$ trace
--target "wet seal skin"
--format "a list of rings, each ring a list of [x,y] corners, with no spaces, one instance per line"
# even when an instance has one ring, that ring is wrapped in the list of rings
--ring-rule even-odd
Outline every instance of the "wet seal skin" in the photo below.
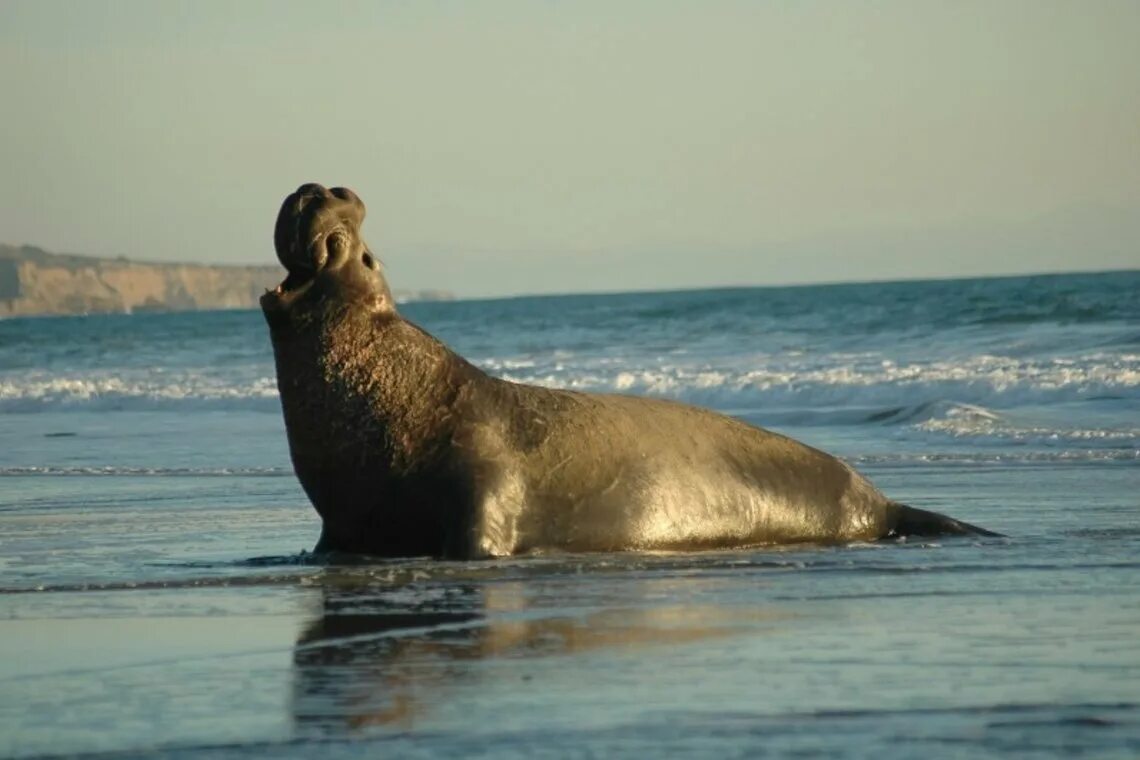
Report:
[[[996,534],[943,515],[892,502],[844,462],[799,442],[709,410],[664,400],[533,387],[491,377],[399,314],[377,260],[360,234],[366,208],[353,191],[307,183],[285,199],[276,223],[274,247],[289,276],[260,300],[270,330],[291,457],[297,476],[324,523],[316,551],[467,559],[545,550],[568,551],[677,550],[779,543],[864,541],[899,535]]]

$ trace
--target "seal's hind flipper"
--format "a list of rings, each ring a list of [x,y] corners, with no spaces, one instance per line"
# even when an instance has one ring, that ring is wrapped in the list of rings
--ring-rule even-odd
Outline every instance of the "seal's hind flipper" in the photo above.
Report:
[[[975,535],[997,537],[1002,537],[1003,535],[949,517],[940,513],[914,508],[903,504],[893,503],[888,508],[888,523],[890,527],[886,537],[900,536]]]

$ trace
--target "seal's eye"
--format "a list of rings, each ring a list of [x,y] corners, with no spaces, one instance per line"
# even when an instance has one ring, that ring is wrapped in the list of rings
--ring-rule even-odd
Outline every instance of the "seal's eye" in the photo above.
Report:
[[[371,270],[376,269],[376,264],[374,259],[369,252],[365,251],[362,255],[361,260],[364,266]]]

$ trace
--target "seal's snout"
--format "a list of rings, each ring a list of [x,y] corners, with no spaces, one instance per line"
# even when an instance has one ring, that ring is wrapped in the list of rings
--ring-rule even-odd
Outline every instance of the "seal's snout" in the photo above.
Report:
[[[365,214],[365,205],[352,190],[340,187],[328,189],[317,183],[303,185],[284,199],[277,217],[274,232],[274,243],[277,257],[289,274],[276,289],[263,297],[262,305],[267,314],[315,305],[329,298],[356,304],[366,303],[371,308],[390,307],[392,299],[378,262],[369,250],[360,233]]]
[[[365,205],[354,192],[346,188],[327,188],[315,183],[304,184],[284,200],[278,215],[274,235],[275,249],[280,262],[292,274],[312,275],[326,266],[332,254],[350,250],[359,237],[359,230],[365,215]]]

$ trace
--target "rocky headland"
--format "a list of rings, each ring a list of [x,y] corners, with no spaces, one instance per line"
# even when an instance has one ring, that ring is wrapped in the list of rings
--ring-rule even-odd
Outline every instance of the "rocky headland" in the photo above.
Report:
[[[284,270],[276,266],[243,266],[142,262],[119,258],[105,258],[51,253],[33,246],[15,246],[0,244],[0,317],[64,314],[116,313],[254,308],[265,289],[274,287],[284,277]],[[395,292],[397,300],[446,300],[454,296],[443,291]]]

